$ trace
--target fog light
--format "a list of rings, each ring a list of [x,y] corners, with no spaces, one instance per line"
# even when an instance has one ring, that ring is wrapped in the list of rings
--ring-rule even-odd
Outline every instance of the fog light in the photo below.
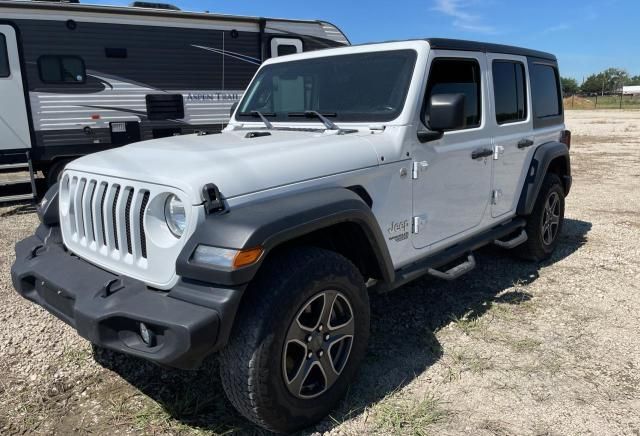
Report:
[[[155,345],[155,335],[153,331],[149,330],[145,324],[141,322],[140,325],[140,335],[143,341],[147,346],[151,347]]]

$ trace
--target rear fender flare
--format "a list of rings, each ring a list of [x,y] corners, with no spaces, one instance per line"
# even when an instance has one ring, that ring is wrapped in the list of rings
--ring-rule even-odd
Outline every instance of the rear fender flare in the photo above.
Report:
[[[517,208],[518,215],[526,216],[532,213],[534,205],[539,193],[544,179],[553,161],[561,158],[564,162],[565,174],[559,174],[564,184],[565,194],[568,194],[571,186],[571,172],[569,150],[565,144],[554,141],[543,144],[536,149],[525,179],[524,184]]]

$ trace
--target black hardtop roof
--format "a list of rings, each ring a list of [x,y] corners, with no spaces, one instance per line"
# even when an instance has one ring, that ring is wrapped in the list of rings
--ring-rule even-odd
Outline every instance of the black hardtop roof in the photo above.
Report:
[[[433,49],[453,50],[472,51],[507,54],[533,57],[556,61],[555,55],[545,52],[524,48],[513,46],[473,41],[441,38],[425,38]]]

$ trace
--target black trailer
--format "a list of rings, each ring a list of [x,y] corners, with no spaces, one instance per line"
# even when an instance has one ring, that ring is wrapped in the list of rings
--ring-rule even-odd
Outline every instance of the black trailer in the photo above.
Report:
[[[5,201],[32,197],[37,194],[33,174],[41,170],[50,183],[68,161],[82,155],[142,140],[172,135],[219,131],[226,125],[231,107],[239,98],[262,61],[271,57],[350,44],[338,27],[326,22],[233,16],[143,7],[115,7],[46,2],[0,1],[0,172],[31,170],[30,180],[23,180],[29,194],[18,192],[20,180],[0,182],[1,195]]]

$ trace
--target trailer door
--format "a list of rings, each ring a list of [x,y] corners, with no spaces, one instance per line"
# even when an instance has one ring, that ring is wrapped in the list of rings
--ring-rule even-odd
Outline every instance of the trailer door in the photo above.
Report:
[[[27,111],[18,51],[16,32],[13,27],[6,25],[0,25],[0,150],[25,149],[31,146]]]

